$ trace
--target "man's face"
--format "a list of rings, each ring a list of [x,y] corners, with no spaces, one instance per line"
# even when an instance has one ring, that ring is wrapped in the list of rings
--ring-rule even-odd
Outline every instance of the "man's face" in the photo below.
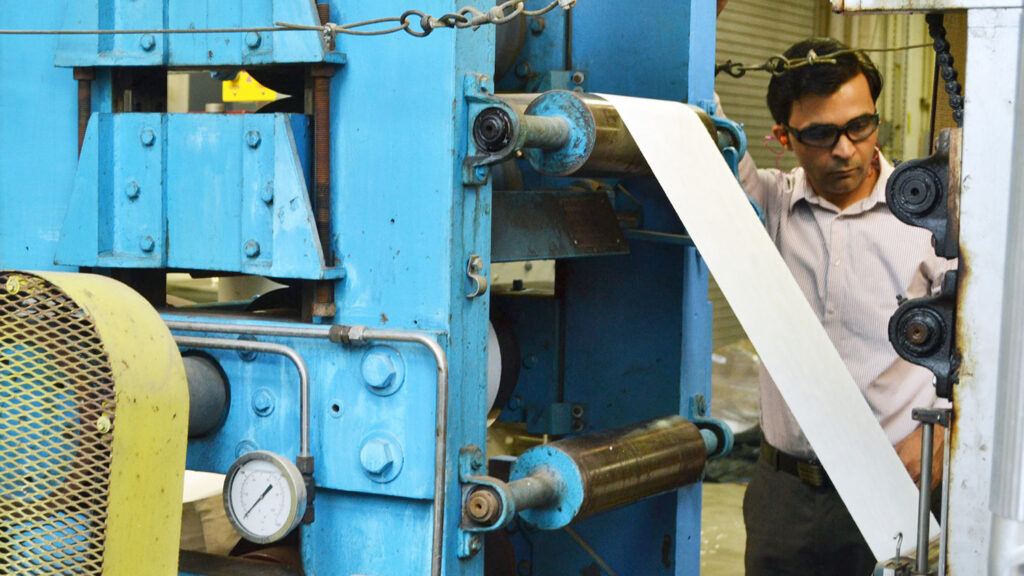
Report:
[[[835,145],[829,148],[817,148],[802,143],[783,126],[777,125],[773,130],[776,137],[795,153],[815,192],[841,209],[869,196],[876,180],[873,161],[877,137],[877,129],[860,142],[853,142],[847,134],[840,135]],[[798,131],[814,126],[828,125],[843,126],[857,118],[875,113],[876,109],[867,80],[862,73],[843,84],[835,93],[827,96],[805,95],[793,103],[789,121],[789,128]]]

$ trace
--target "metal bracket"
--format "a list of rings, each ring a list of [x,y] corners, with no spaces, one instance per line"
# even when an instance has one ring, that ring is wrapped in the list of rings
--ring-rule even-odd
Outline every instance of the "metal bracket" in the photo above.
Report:
[[[690,421],[700,429],[703,435],[705,431],[715,435],[715,450],[707,455],[708,460],[719,458],[731,452],[734,442],[734,436],[732,430],[724,421],[709,416],[709,407],[704,394],[697,394],[690,399]]]
[[[459,480],[462,485],[462,507],[464,511],[469,496],[475,486],[484,485],[490,485],[490,481],[500,482],[486,476],[486,465],[484,455],[480,448],[471,445],[462,447],[459,452]],[[488,528],[480,527],[469,520],[465,512],[463,512],[458,534],[459,542],[457,554],[460,559],[468,559],[473,557],[482,549],[483,541],[482,532],[500,529],[501,525]]]
[[[955,345],[957,271],[948,271],[943,278],[941,291],[938,295],[903,301],[889,322],[889,340],[898,354],[909,362],[926,367],[935,374],[936,395],[952,400],[952,386],[958,382],[958,373],[961,357]]]
[[[962,133],[961,129],[946,129],[941,132],[937,142],[936,152],[930,157],[907,161],[897,167],[888,181],[886,189],[886,200],[894,215],[902,221],[910,225],[924,228],[932,232],[935,251],[938,256],[948,258],[957,258],[959,250],[959,192]]]
[[[486,293],[488,285],[488,280],[485,274],[481,274],[484,267],[484,261],[479,255],[471,254],[467,264],[467,277],[474,283],[474,287],[472,291],[466,294],[466,299],[473,299]]]
[[[497,153],[492,153],[479,149],[472,134],[473,130],[478,118],[483,111],[490,108],[496,108],[502,110],[508,118],[514,118],[514,113],[509,106],[493,95],[493,82],[489,76],[477,74],[467,74],[464,83],[464,94],[467,104],[467,124],[470,128],[470,132],[467,136],[467,149],[465,158],[463,162],[463,185],[473,187],[486,185],[489,179],[489,171],[488,166],[502,162],[514,156],[515,149],[510,146]]]

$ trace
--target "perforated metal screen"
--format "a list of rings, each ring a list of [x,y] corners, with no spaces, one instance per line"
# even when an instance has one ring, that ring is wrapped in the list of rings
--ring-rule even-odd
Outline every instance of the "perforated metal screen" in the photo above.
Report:
[[[38,277],[22,273],[0,273],[0,575],[100,575],[102,570],[107,515],[108,483],[115,410],[114,382],[101,340],[90,317],[59,288]]]

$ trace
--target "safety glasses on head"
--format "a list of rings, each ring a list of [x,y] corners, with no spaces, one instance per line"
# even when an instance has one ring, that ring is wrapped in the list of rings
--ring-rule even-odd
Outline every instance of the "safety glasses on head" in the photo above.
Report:
[[[835,146],[841,136],[845,134],[852,143],[860,142],[870,137],[876,130],[879,124],[879,117],[877,113],[861,115],[851,120],[842,126],[829,124],[815,125],[799,130],[793,128],[787,125],[786,130],[799,142],[810,147],[829,149]]]

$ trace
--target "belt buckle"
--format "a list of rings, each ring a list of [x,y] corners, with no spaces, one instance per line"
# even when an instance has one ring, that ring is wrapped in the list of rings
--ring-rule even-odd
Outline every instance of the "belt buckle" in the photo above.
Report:
[[[813,463],[797,462],[797,474],[801,481],[810,486],[815,487],[821,487],[825,486],[827,479],[823,467],[819,464]]]

